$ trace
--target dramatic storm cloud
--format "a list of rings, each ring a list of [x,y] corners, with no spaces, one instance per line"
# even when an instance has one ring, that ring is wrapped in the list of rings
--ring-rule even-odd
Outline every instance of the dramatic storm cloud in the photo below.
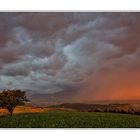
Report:
[[[73,98],[81,100],[85,99],[89,100],[132,99],[140,99],[140,20],[140,13],[0,13],[0,89],[11,88],[19,88],[31,93],[49,94],[65,92],[67,94],[72,94]]]

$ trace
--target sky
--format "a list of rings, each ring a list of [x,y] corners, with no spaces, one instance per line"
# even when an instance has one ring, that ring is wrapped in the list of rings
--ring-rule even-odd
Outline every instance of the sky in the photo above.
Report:
[[[140,13],[132,13],[124,12],[120,13],[102,12],[42,12],[32,12],[18,13],[14,12],[8,13],[1,12],[0,15],[0,90],[12,88],[25,90],[27,93],[38,94],[53,94],[62,93],[71,94],[72,98],[79,100],[87,99],[88,100],[127,100],[140,99]]]

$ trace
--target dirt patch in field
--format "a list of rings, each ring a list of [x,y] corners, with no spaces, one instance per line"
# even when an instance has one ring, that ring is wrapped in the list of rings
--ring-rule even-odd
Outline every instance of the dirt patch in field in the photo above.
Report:
[[[19,106],[15,108],[13,112],[15,114],[28,113],[35,113],[46,112],[50,109],[43,108],[33,107],[29,107]],[[0,116],[7,115],[9,114],[7,110],[5,109],[0,109]]]
[[[14,114],[31,113],[41,113],[51,111],[57,110],[64,111],[64,110],[67,111],[74,111],[91,112],[106,112],[123,113],[136,114],[140,114],[140,104],[109,104],[105,105],[97,104],[89,104],[73,103],[65,103],[67,104],[55,105],[57,106],[43,107],[26,106],[20,106],[16,107],[13,113]],[[9,114],[9,112],[5,109],[0,109],[0,115],[1,117]]]
[[[13,114],[17,114],[32,113],[40,113],[56,110],[60,110],[64,111],[65,110],[72,111],[75,109],[63,108],[59,107],[61,108],[50,108],[52,107],[48,108],[40,107],[24,106],[19,106],[15,108],[13,112]],[[9,112],[5,109],[0,109],[0,116],[10,115],[9,114]]]

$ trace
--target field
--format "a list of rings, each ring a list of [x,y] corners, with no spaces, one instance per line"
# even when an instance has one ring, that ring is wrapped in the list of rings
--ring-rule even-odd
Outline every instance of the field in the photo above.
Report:
[[[139,115],[125,114],[113,113],[93,112],[84,112],[70,111],[54,110],[56,111],[51,111],[39,113],[33,113],[17,114],[12,117],[8,116],[1,116],[0,119],[0,128],[140,128],[140,117]]]

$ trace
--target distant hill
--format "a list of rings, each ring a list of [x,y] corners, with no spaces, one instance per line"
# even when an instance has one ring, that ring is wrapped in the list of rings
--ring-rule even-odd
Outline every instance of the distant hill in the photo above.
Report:
[[[75,102],[74,97],[76,94],[77,93],[72,93],[60,92],[56,92],[58,93],[48,94],[32,94],[28,95],[28,96],[32,103],[37,105],[44,106],[55,104],[59,104],[67,102]]]
[[[137,114],[140,114],[140,104],[93,104],[77,103],[63,103],[65,104],[55,105],[54,105],[50,107],[57,108],[66,108],[73,109],[78,111],[87,112],[106,112],[121,113]]]
[[[44,107],[49,105],[53,105],[65,103],[80,103],[84,104],[82,103],[89,104],[140,104],[140,100],[99,100],[101,101],[95,100],[83,100],[85,99],[78,100],[78,99],[76,100],[75,98],[77,94],[78,93],[70,92],[56,92],[58,93],[48,94],[44,94],[38,93],[32,94],[28,94],[28,98],[31,100],[32,104],[36,105],[37,106],[42,106]]]

